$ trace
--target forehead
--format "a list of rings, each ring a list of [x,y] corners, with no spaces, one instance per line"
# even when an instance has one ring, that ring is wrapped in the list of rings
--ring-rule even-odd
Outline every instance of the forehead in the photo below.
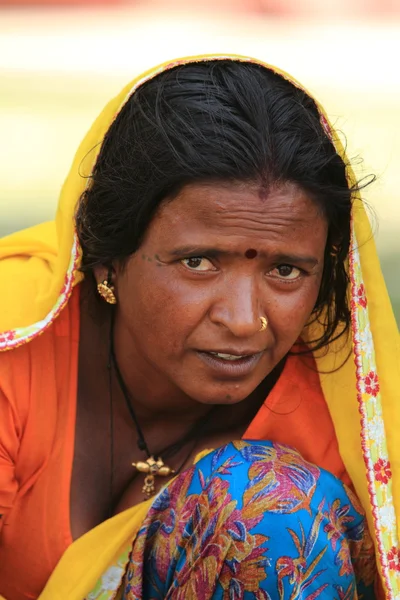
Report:
[[[273,187],[267,191],[262,186],[241,183],[217,184],[192,184],[185,186],[173,200],[165,202],[160,208],[153,223],[159,233],[185,231],[192,234],[197,230],[203,230],[202,235],[215,233],[224,236],[246,236],[274,238],[284,236],[306,235],[307,230],[311,231],[320,228],[326,229],[326,222],[321,209],[307,193],[294,184],[288,183]]]

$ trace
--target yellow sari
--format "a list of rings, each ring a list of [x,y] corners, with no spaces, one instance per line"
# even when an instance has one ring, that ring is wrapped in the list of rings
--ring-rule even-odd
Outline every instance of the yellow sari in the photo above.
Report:
[[[322,388],[333,421],[342,459],[365,511],[375,546],[378,567],[386,599],[400,598],[400,552],[398,540],[400,520],[400,349],[398,332],[378,260],[369,222],[360,198],[355,198],[353,210],[351,250],[349,264],[352,336],[345,348],[342,341],[334,344],[334,351],[316,358]],[[142,84],[163,71],[188,62],[225,59],[256,63],[272,69],[298,86],[303,87],[284,72],[252,58],[232,55],[210,55],[181,59],[156,67],[131,82],[108,104],[95,122],[79,148],[61,193],[55,222],[48,223],[19,232],[0,240],[0,281],[8,283],[2,286],[0,324],[0,351],[14,348],[33,339],[52,323],[69,300],[73,287],[83,278],[79,271],[80,252],[74,228],[74,213],[76,205],[87,184],[87,179],[79,175],[91,173],[104,136],[118,113],[132,93]],[[144,502],[102,524],[72,544],[63,556],[40,597],[41,600],[82,600],[88,596],[103,573],[123,559],[148,511],[149,502]],[[320,106],[321,121],[340,155],[348,162],[339,139]],[[339,371],[335,371],[350,352],[352,356]],[[350,186],[356,181],[349,167],[348,176]],[[390,478],[379,476],[383,467]]]

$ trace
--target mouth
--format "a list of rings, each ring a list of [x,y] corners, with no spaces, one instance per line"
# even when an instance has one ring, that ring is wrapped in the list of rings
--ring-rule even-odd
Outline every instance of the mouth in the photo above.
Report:
[[[231,351],[197,351],[197,354],[204,364],[205,363],[213,372],[230,377],[238,377],[248,375],[252,372],[260,360],[264,353],[264,351],[254,352],[240,352],[242,353]]]
[[[216,352],[209,352],[210,355],[223,360],[232,361],[236,361],[248,358],[251,356],[254,356],[254,352],[253,354],[246,354],[238,355],[226,353]]]

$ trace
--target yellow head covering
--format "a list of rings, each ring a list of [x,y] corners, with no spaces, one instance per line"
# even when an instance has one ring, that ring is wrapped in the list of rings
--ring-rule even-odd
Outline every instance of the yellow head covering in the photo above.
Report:
[[[342,458],[365,509],[376,547],[378,564],[387,598],[400,598],[400,551],[398,543],[400,520],[400,349],[398,331],[381,271],[369,223],[361,199],[357,197],[354,201],[352,223],[352,245],[349,263],[350,293],[352,316],[352,338],[344,348],[342,342],[334,344],[333,352],[316,358],[323,391],[333,420]],[[256,63],[273,70],[297,86],[303,87],[284,72],[252,58],[232,55],[206,55],[177,60],[152,69],[130,83],[105,108],[95,122],[79,148],[61,193],[55,221],[13,234],[0,240],[0,350],[7,350],[30,341],[52,323],[69,299],[73,287],[83,276],[78,272],[80,253],[74,229],[74,214],[76,205],[88,182],[80,174],[82,167],[87,175],[92,171],[103,139],[112,122],[132,93],[142,84],[165,70],[190,62],[224,59]],[[347,165],[344,150],[323,109],[319,107],[323,126]],[[353,357],[339,371],[335,370],[345,359],[350,350]],[[349,185],[355,183],[354,173],[348,168]]]

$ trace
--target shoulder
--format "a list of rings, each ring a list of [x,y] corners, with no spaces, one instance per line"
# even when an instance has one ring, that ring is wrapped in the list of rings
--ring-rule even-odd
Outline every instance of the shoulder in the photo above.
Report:
[[[0,392],[14,413],[22,423],[26,421],[32,404],[50,402],[51,395],[50,390],[57,387],[57,381],[60,377],[66,357],[78,352],[79,332],[79,286],[74,291],[69,301],[60,314],[46,330],[31,341],[9,350],[0,352]]]

